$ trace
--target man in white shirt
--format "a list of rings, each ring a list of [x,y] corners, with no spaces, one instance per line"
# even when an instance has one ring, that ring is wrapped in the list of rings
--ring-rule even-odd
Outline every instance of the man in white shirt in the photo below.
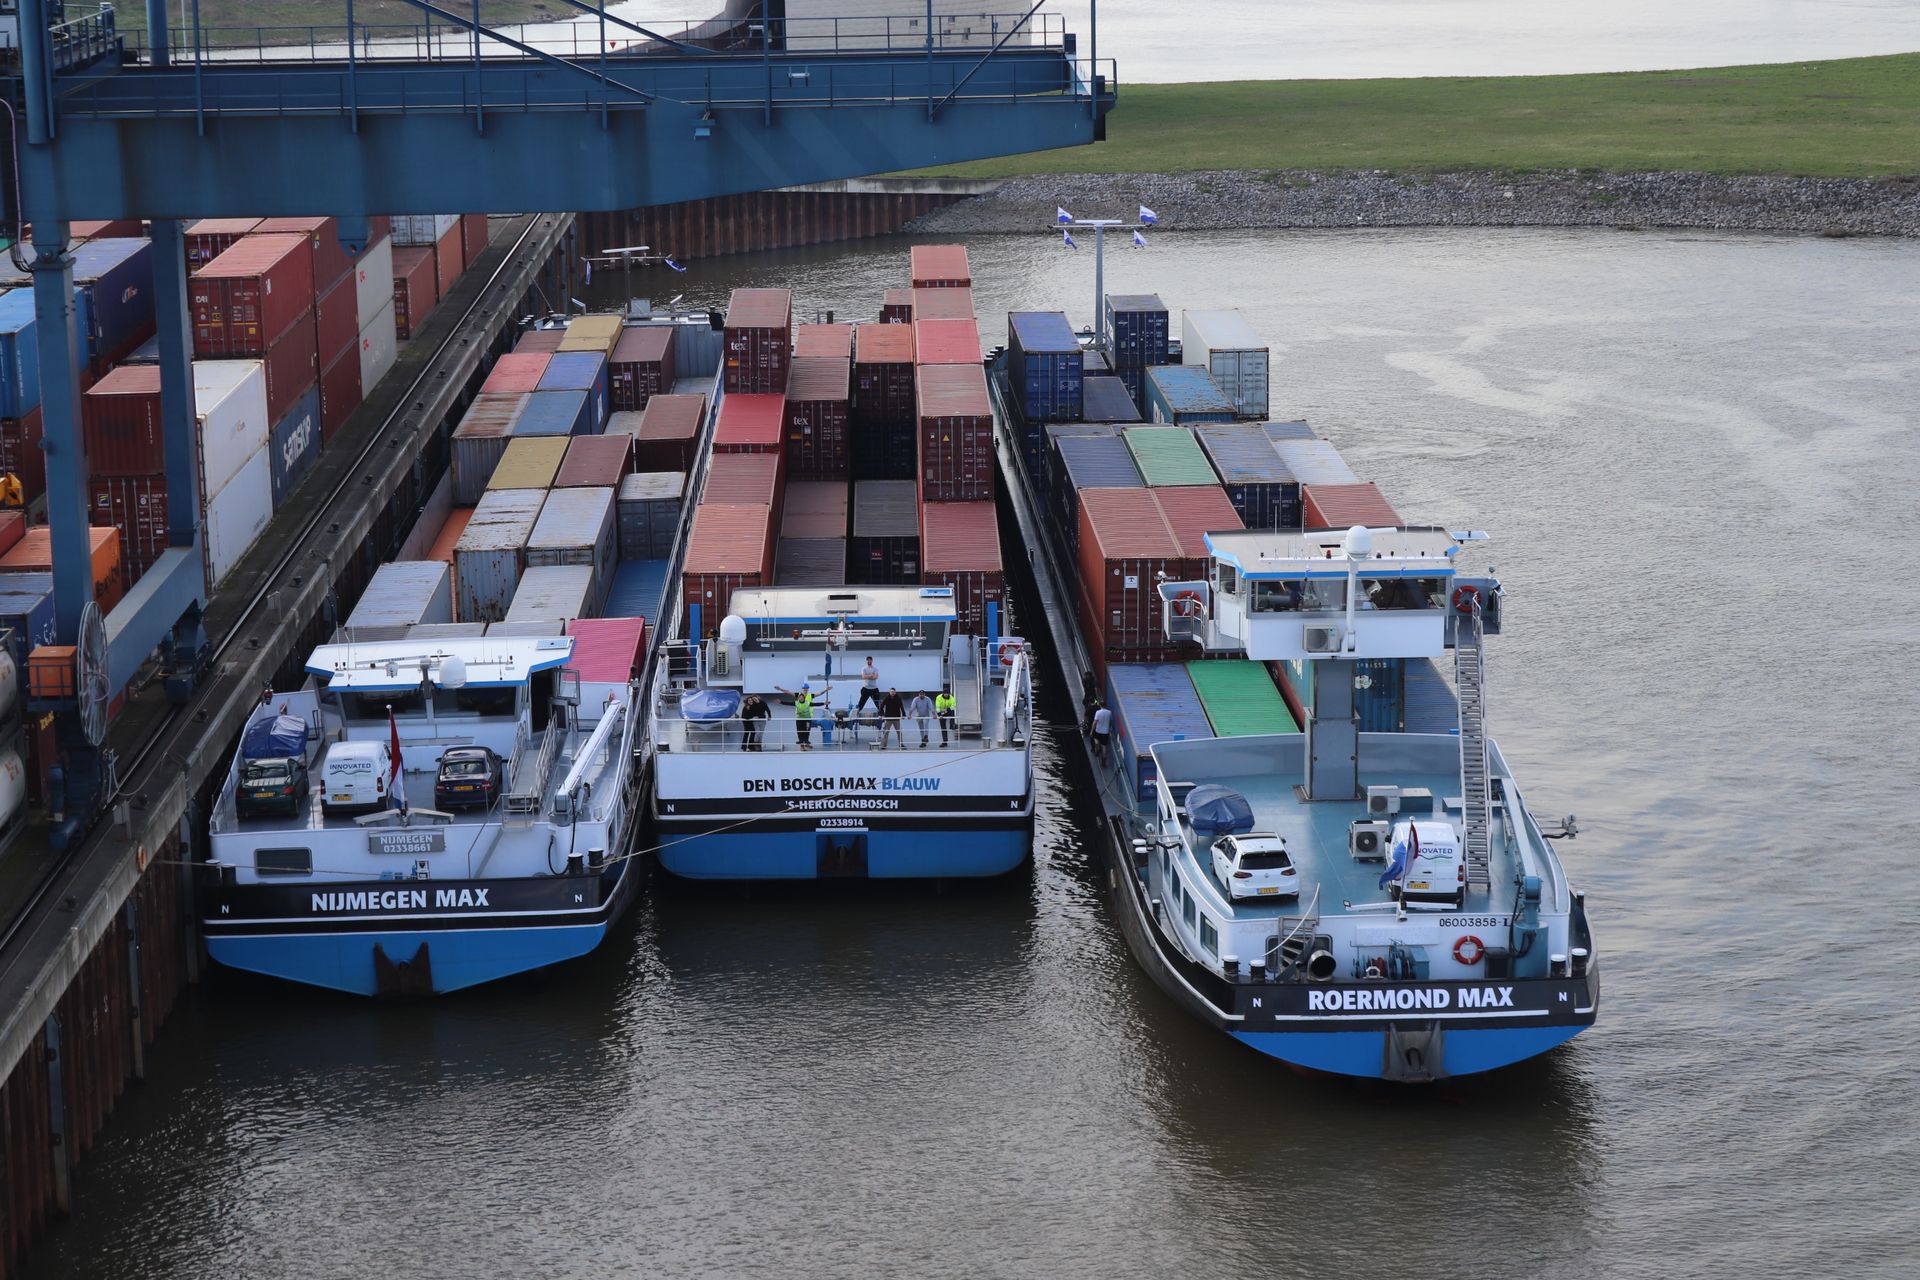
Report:
[[[1113,714],[1110,708],[1100,703],[1094,713],[1092,723],[1092,743],[1093,753],[1096,760],[1105,760],[1108,744],[1111,735]]]
[[[861,671],[862,687],[856,707],[856,713],[864,709],[870,701],[876,704],[880,703],[881,697],[878,687],[879,674],[872,655],[865,657],[865,665]]]

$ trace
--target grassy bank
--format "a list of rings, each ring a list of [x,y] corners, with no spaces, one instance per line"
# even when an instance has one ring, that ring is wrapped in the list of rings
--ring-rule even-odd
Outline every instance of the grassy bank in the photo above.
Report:
[[[924,173],[981,178],[1040,173],[1180,172],[1211,169],[1384,169],[1405,172],[1565,169],[1862,177],[1920,173],[1920,53],[1870,58],[1680,71],[1565,76],[1261,82],[1123,86],[1103,144],[930,169]]]
[[[345,10],[344,0],[199,0],[200,21],[203,28],[246,28],[343,27]],[[481,19],[488,23],[513,23],[545,20],[578,12],[555,0],[481,0]],[[427,19],[425,13],[402,0],[356,0],[355,9],[356,25],[419,26]],[[146,0],[124,0],[116,5],[116,26],[125,32],[144,32],[147,28]],[[166,0],[171,28],[183,28],[181,0]],[[472,9],[471,0],[450,4],[439,5],[470,16]]]

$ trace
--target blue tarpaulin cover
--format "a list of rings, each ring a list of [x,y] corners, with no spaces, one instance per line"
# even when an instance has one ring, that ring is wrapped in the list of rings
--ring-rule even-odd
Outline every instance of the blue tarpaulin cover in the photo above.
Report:
[[[300,757],[304,755],[307,736],[306,722],[296,716],[283,714],[255,722],[247,730],[243,739],[243,759],[250,760],[285,757]]]
[[[688,721],[711,721],[728,719],[737,715],[742,699],[739,691],[719,689],[695,689],[682,695],[680,706],[682,718]]]
[[[1186,808],[1190,824],[1196,832],[1207,834],[1234,834],[1252,830],[1254,823],[1251,807],[1243,796],[1230,788],[1215,784],[1196,786],[1188,795]]]

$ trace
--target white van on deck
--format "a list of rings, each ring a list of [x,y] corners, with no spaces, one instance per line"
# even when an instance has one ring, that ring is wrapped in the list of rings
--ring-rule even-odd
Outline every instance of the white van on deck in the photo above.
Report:
[[[1406,869],[1395,886],[1400,900],[1408,902],[1445,902],[1457,907],[1463,904],[1466,886],[1464,856],[1458,832],[1449,821],[1399,821],[1393,828],[1393,859],[1398,862],[1404,857]]]
[[[321,777],[323,810],[328,814],[351,814],[375,810],[388,803],[388,784],[391,771],[391,750],[387,741],[362,741],[334,742],[327,751]]]

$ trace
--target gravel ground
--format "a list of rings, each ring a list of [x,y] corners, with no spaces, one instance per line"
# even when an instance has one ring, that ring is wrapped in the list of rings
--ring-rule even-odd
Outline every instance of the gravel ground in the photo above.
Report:
[[[923,216],[908,227],[910,231],[955,234],[1029,231],[1053,223],[1056,205],[1086,216],[1130,213],[1136,204],[1149,205],[1169,228],[1210,229],[1379,226],[1541,226],[1678,227],[1920,237],[1920,179],[1729,178],[1695,173],[1592,174],[1558,170],[1509,176],[1484,173],[1397,175],[1381,171],[1341,173],[1284,170],[1196,172],[1187,174],[1053,175],[1009,178],[995,190]]]

